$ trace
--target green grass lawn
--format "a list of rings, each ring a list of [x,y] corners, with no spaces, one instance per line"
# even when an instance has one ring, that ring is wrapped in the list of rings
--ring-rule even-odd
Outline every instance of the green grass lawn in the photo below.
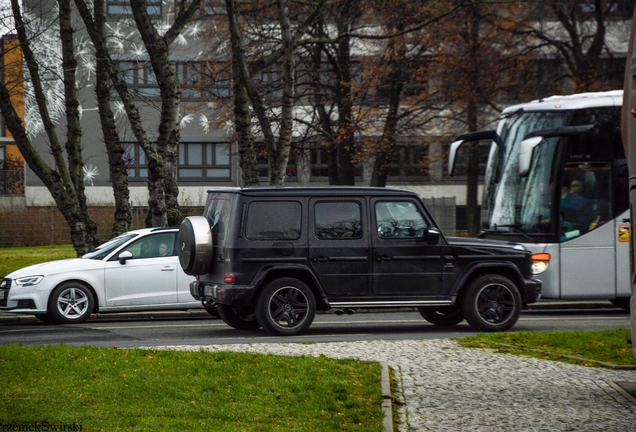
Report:
[[[632,355],[631,334],[629,329],[618,329],[614,330],[586,332],[514,332],[479,334],[475,336],[456,339],[462,346],[471,347],[490,348],[505,352],[542,358],[548,358],[576,364],[595,365],[594,363],[545,354],[536,351],[547,352],[560,355],[578,357],[616,365],[636,365],[636,361]],[[505,347],[500,344],[530,349],[535,351],[522,350]]]
[[[324,357],[289,357],[241,353],[215,353],[58,346],[0,346],[0,363],[2,371],[2,385],[0,391],[0,423],[31,424],[46,421],[52,424],[81,424],[85,431],[154,431],[158,430],[209,431],[382,431],[380,364],[349,360],[337,360]]]
[[[22,247],[6,248],[0,248],[0,278],[1,278],[18,269],[34,264],[50,261],[68,258],[73,258],[77,256],[72,245],[58,245],[56,246]]]

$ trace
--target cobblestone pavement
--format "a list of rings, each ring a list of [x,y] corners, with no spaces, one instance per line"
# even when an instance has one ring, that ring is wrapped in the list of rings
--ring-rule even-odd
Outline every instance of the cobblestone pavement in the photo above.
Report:
[[[636,370],[621,371],[581,366],[494,352],[490,350],[462,348],[453,340],[420,340],[416,341],[373,341],[306,344],[291,343],[281,344],[220,345],[163,347],[167,349],[252,352],[272,354],[317,356],[321,354],[335,358],[353,358],[368,361],[385,361],[397,375],[400,388],[396,397],[403,402],[399,410],[399,431],[550,431],[631,432],[636,430],[636,406],[611,385],[616,381],[636,381]]]

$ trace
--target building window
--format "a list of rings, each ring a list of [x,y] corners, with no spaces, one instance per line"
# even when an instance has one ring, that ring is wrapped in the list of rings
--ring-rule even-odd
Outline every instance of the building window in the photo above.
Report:
[[[257,169],[259,177],[259,180],[264,182],[269,181],[269,172],[270,174],[269,160],[266,154],[262,151],[257,153]],[[285,182],[294,182],[298,181],[297,174],[296,161],[296,157],[295,153],[292,148],[290,152],[288,160],[286,173],[285,178]]]
[[[152,68],[149,62],[142,62],[124,61],[118,63],[119,70],[122,72],[122,77],[130,89],[135,89],[138,93],[144,96],[159,96],[160,92],[156,77]]]
[[[225,0],[207,0],[200,3],[199,10],[195,16],[195,19],[212,19],[220,15],[227,15]]]
[[[147,162],[145,154],[139,146],[133,143],[123,144],[126,148],[124,155],[124,159],[129,181],[142,181],[147,180],[148,176]]]
[[[199,181],[203,180],[224,181],[231,180],[231,165],[230,145],[226,143],[213,144],[211,143],[181,143],[179,146],[179,158],[178,179],[185,181]]]
[[[110,17],[132,17],[133,13],[130,4],[130,0],[107,0],[107,15]],[[148,14],[151,18],[162,17],[161,9],[162,5],[162,0],[146,0]]]
[[[324,148],[312,148],[310,151],[310,159],[311,181],[324,181],[328,179],[328,151]],[[363,166],[360,164],[354,164],[354,175],[356,181],[363,181]]]
[[[204,180],[221,181],[231,180],[231,166],[230,145],[226,143],[179,143],[178,178],[183,181],[200,181]],[[124,155],[129,181],[144,181],[148,179],[147,158],[142,149],[134,143],[129,143]]]
[[[393,156],[393,158],[389,168],[388,177],[392,179],[407,179],[428,177],[429,173],[429,167],[428,146],[414,145],[398,145]]]

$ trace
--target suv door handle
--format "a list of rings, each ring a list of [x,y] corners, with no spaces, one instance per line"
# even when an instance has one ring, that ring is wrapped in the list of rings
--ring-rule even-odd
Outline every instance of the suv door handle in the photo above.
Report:
[[[324,262],[328,261],[328,257],[320,256],[312,258],[313,263],[314,262]]]
[[[392,259],[392,257],[391,256],[383,255],[378,255],[377,257],[376,255],[376,260],[379,261],[388,261]]]

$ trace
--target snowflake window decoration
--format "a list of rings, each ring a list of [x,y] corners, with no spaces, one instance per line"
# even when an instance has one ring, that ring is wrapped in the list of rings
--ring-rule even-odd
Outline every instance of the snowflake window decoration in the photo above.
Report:
[[[99,169],[91,164],[83,165],[84,183],[88,183],[91,185],[89,186],[94,186],[94,180],[99,174]]]

